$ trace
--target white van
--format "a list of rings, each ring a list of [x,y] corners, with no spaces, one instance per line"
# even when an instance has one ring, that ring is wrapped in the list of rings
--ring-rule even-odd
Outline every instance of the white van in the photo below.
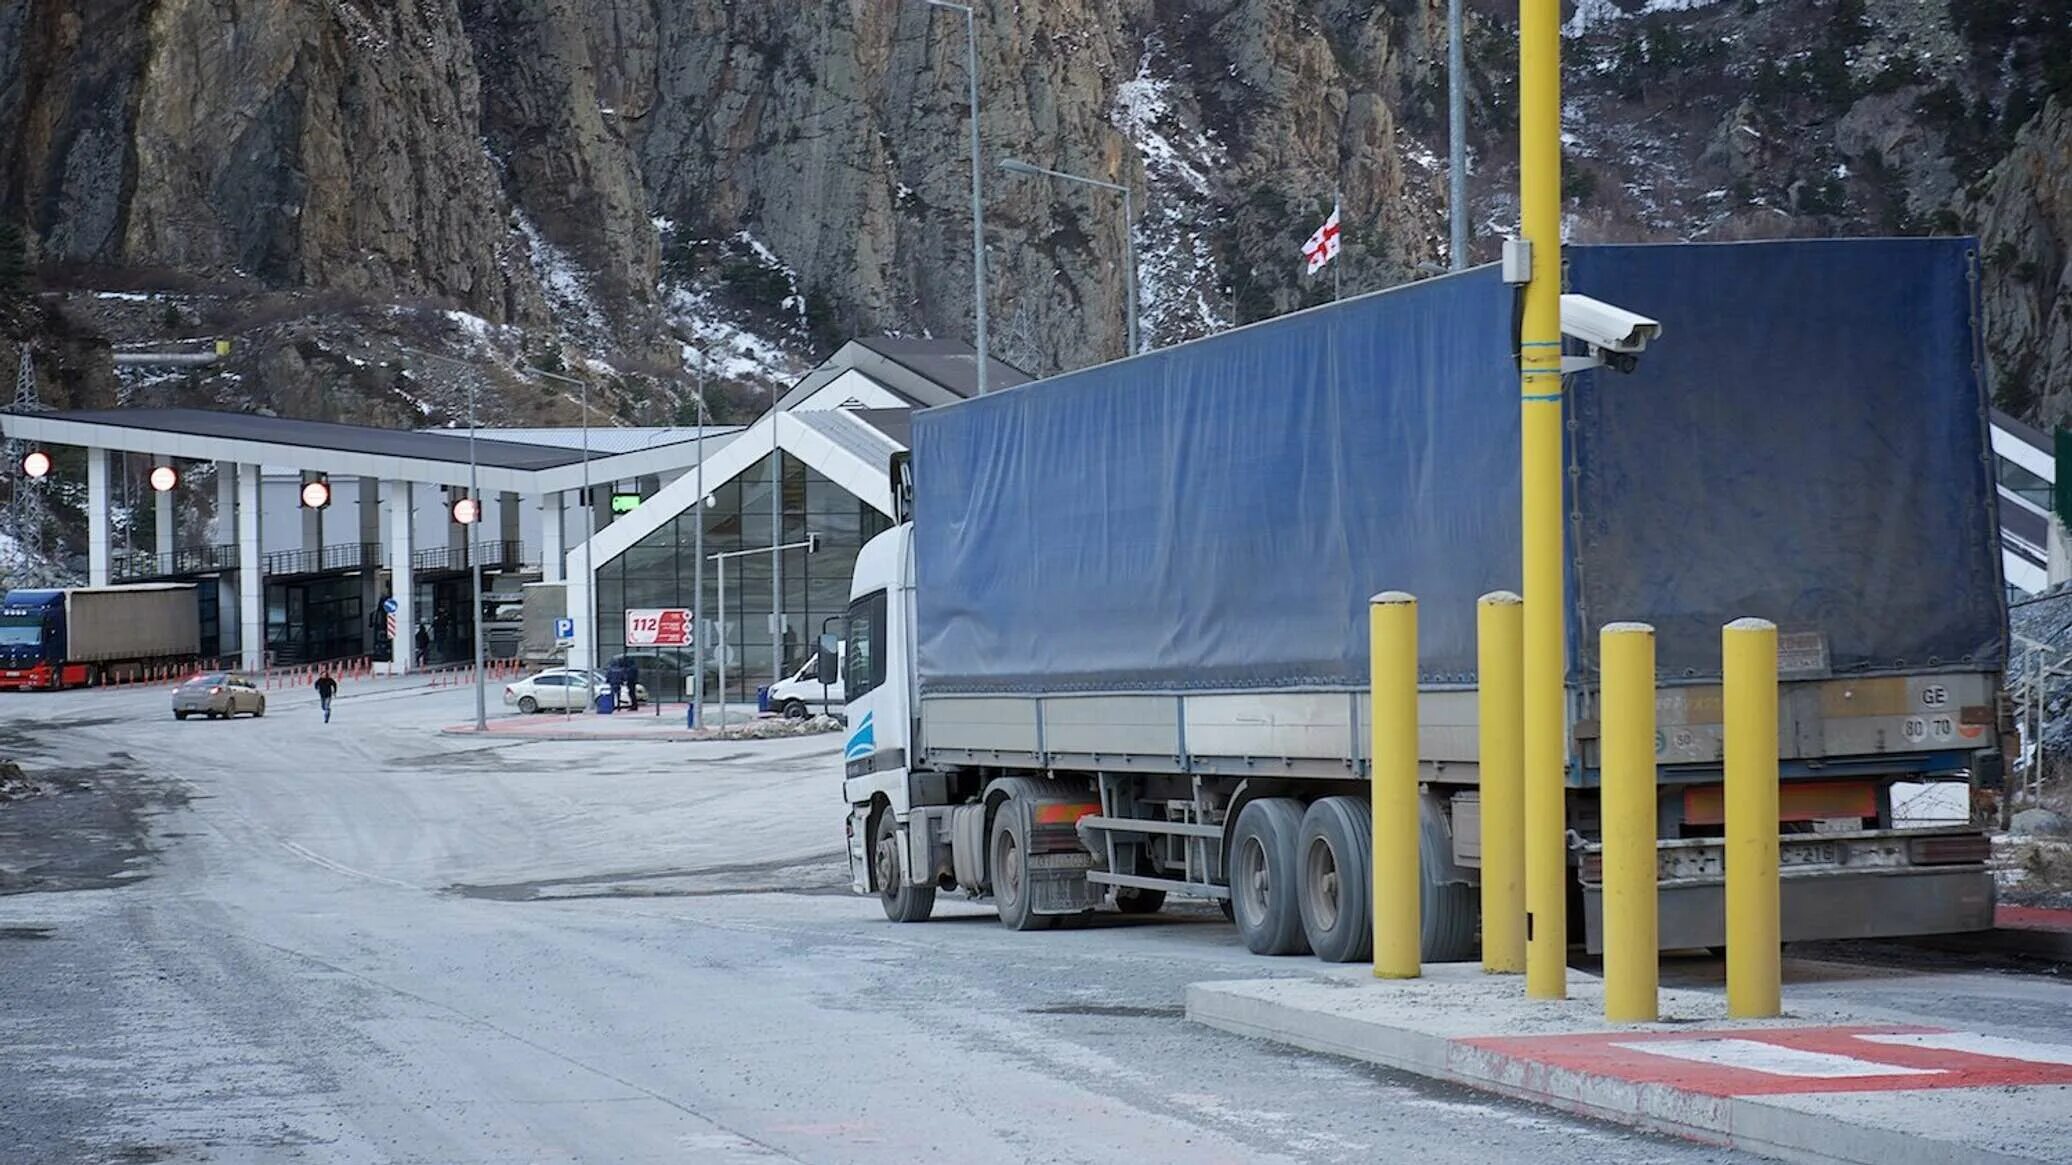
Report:
[[[810,658],[794,674],[770,687],[770,708],[788,719],[803,719],[815,712],[838,714],[847,702],[840,673],[843,648],[838,645],[835,651],[837,663],[837,678],[824,689],[817,677],[817,658]]]

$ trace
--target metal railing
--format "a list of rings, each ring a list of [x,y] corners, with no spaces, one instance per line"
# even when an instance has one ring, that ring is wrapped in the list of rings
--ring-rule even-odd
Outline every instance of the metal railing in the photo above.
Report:
[[[473,545],[472,565],[489,569],[511,569],[524,565],[524,545],[517,541],[481,541]],[[415,552],[412,556],[412,571],[466,570],[470,564],[470,556],[467,547],[439,547]]]
[[[128,581],[235,570],[237,566],[237,547],[233,544],[188,546],[167,554],[132,552],[113,555],[110,560],[110,579]]]
[[[313,549],[300,549],[270,553],[262,557],[262,571],[269,576],[292,575],[338,570],[367,569],[383,565],[383,546],[379,542],[335,544]]]

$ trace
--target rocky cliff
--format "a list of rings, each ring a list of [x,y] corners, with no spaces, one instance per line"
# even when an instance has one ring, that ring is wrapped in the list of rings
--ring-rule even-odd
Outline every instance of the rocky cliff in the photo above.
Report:
[[[187,401],[388,423],[453,423],[465,378],[482,378],[499,419],[574,418],[567,385],[520,371],[528,365],[590,380],[607,414],[631,422],[682,419],[701,385],[721,416],[743,416],[842,336],[866,330],[968,336],[972,297],[964,19],[912,0],[0,0],[0,308],[8,338],[36,344],[47,398],[60,403]],[[1131,186],[1146,342],[1159,345],[1404,278],[1445,259],[1443,0],[979,0],[976,20],[993,340],[1001,356],[1040,374],[1122,354],[1128,229],[1112,193],[998,172],[1003,155]],[[1974,230],[1981,235],[1995,382],[2004,403],[2045,424],[2072,412],[2067,240],[2072,238],[2072,12],[2055,0],[1582,0],[1566,8],[1570,231],[1586,240]],[[1479,259],[1514,222],[1515,4],[1469,0],[1473,218]],[[197,373],[116,372],[113,352],[232,338],[230,360]],[[1337,198],[1345,209],[1347,251],[1338,272],[1305,278],[1296,250]]]

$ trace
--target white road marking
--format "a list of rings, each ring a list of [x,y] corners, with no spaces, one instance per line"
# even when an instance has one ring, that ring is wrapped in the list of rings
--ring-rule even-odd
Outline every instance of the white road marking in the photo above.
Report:
[[[1611,1045],[1629,1051],[1773,1075],[1814,1078],[1838,1078],[1943,1074],[1942,1070],[1904,1067],[1827,1053],[1813,1052],[1754,1040],[1738,1039],[1697,1039],[1693,1040],[1624,1042]]]
[[[1965,1032],[1938,1032],[1932,1033],[1876,1034],[1859,1035],[1854,1038],[1871,1043],[1950,1051],[2043,1064],[2072,1066],[2072,1045],[2037,1043],[2018,1039]]]

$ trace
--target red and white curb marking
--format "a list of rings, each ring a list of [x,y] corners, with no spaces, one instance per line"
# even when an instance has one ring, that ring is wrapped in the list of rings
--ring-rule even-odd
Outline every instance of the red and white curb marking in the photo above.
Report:
[[[1755,1096],[1805,1092],[1884,1091],[2000,1086],[2072,1084],[2072,1046],[1943,1029],[1887,1026],[1852,1026],[1677,1032],[1605,1033],[1554,1036],[1467,1038],[1460,1043],[1526,1061],[1641,1084],[1658,1084],[1714,1096]]]

